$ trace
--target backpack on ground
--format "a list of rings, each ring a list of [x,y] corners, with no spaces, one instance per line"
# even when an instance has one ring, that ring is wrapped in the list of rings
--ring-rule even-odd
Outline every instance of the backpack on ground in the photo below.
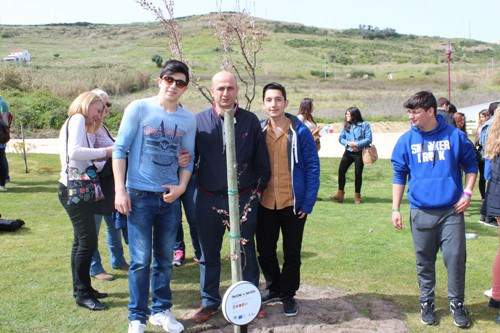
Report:
[[[3,231],[15,231],[22,227],[25,223],[24,221],[19,219],[13,220],[1,219],[0,217],[0,232]],[[0,216],[1,218],[1,214]]]

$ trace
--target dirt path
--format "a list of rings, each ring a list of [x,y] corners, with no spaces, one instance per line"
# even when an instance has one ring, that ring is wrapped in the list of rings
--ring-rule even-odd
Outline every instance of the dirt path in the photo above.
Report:
[[[404,132],[408,130],[408,123],[400,122],[378,122],[371,123],[373,134],[373,143],[377,146],[379,158],[384,159],[390,158],[394,144],[396,143],[398,137]],[[344,147],[338,143],[338,137],[343,125],[342,123],[332,123],[333,133],[326,133],[321,139],[321,149],[319,152],[320,157],[341,157],[344,152]],[[57,138],[50,139],[26,139],[26,148],[28,153],[59,154],[59,143]],[[7,152],[22,152],[22,144],[20,139],[12,139],[7,146]]]
[[[289,333],[342,332],[356,333],[373,332],[382,332],[386,333],[397,332],[409,332],[403,320],[403,316],[396,305],[388,301],[368,296],[350,295],[333,288],[316,288],[302,284],[296,298],[299,306],[299,314],[295,317],[286,318],[283,314],[281,303],[276,303],[265,307],[267,314],[265,319],[256,319],[249,327],[248,332]],[[194,310],[181,319],[187,320],[186,327],[186,332],[195,332],[226,333],[233,332],[233,327],[226,322],[221,313],[203,325],[196,325],[188,319],[194,314]]]

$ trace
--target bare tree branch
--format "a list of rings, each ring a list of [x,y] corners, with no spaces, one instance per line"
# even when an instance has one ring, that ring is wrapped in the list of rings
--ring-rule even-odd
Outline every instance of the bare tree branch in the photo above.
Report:
[[[189,65],[189,61],[183,54],[180,30],[174,16],[174,0],[163,0],[163,4],[166,10],[166,16],[161,8],[154,5],[152,1],[146,0],[136,0],[139,5],[144,9],[153,13],[155,18],[166,30],[169,41],[169,46],[173,57],[182,61]],[[193,66],[189,66],[190,70],[191,80],[192,83],[209,103],[214,102],[210,91],[207,87],[200,85],[199,78],[193,70]]]
[[[234,13],[223,13],[220,9],[211,23],[215,30],[215,35],[218,39],[224,53],[224,68],[232,68],[241,82],[245,87],[246,109],[250,110],[253,101],[256,93],[256,78],[257,56],[262,48],[263,33],[256,27],[254,18],[249,15],[245,10]],[[238,66],[238,62],[234,60],[231,52],[233,44],[237,48],[243,64]],[[243,67],[245,75],[243,73],[241,67]]]

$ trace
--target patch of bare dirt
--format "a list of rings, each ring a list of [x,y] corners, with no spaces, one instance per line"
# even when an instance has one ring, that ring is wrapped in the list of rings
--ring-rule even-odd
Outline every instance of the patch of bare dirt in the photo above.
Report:
[[[296,297],[300,312],[294,317],[285,317],[283,311],[281,302],[265,306],[267,316],[262,319],[256,319],[248,326],[248,332],[261,333],[313,333],[318,332],[353,333],[382,332],[386,333],[397,332],[409,332],[403,320],[403,315],[398,306],[390,301],[379,299],[369,295],[351,295],[335,288],[319,288],[302,285]],[[183,315],[186,322],[186,332],[195,332],[226,333],[233,332],[233,326],[227,323],[220,312],[208,322],[202,325],[195,325],[190,319],[196,310]]]

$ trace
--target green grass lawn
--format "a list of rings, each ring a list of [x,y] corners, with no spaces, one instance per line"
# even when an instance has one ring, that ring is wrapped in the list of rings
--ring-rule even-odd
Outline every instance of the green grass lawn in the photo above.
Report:
[[[0,193],[0,213],[7,218],[20,218],[26,221],[26,227],[15,233],[0,233],[0,332],[126,332],[128,293],[126,274],[111,270],[118,278],[112,282],[92,281],[97,289],[111,293],[105,302],[109,307],[108,311],[93,313],[75,306],[71,293],[71,281],[69,256],[72,239],[72,228],[69,220],[57,199],[57,182],[59,170],[59,161],[56,155],[29,155],[30,174],[25,174],[21,156],[9,154],[12,181],[6,193]],[[318,202],[306,225],[303,247],[302,283],[317,286],[328,286],[345,290],[357,299],[374,297],[392,301],[399,305],[410,332],[459,332],[452,324],[447,309],[446,275],[441,256],[438,256],[437,310],[441,318],[439,327],[425,328],[420,323],[414,256],[409,228],[396,232],[390,223],[391,207],[391,170],[389,161],[381,160],[374,166],[365,168],[363,191],[364,204],[354,207],[352,196],[353,188],[352,169],[348,175],[347,201],[342,205],[328,201],[329,194],[336,189],[336,177],[339,159],[322,159],[321,187]],[[476,192],[473,205],[466,215],[467,231],[477,233],[479,238],[468,241],[467,256],[466,301],[474,323],[471,332],[498,332],[499,326],[494,323],[495,312],[487,308],[487,298],[482,294],[491,284],[491,264],[498,245],[496,230],[478,225],[480,201]],[[199,307],[198,267],[189,260],[187,264],[174,270],[172,282],[174,309],[177,314]],[[230,282],[227,243],[224,252],[222,283],[226,287]],[[105,267],[109,267],[103,231],[100,240]],[[406,228],[408,206],[403,207]],[[188,257],[193,254],[188,247]],[[148,326],[149,331],[159,331]]]

